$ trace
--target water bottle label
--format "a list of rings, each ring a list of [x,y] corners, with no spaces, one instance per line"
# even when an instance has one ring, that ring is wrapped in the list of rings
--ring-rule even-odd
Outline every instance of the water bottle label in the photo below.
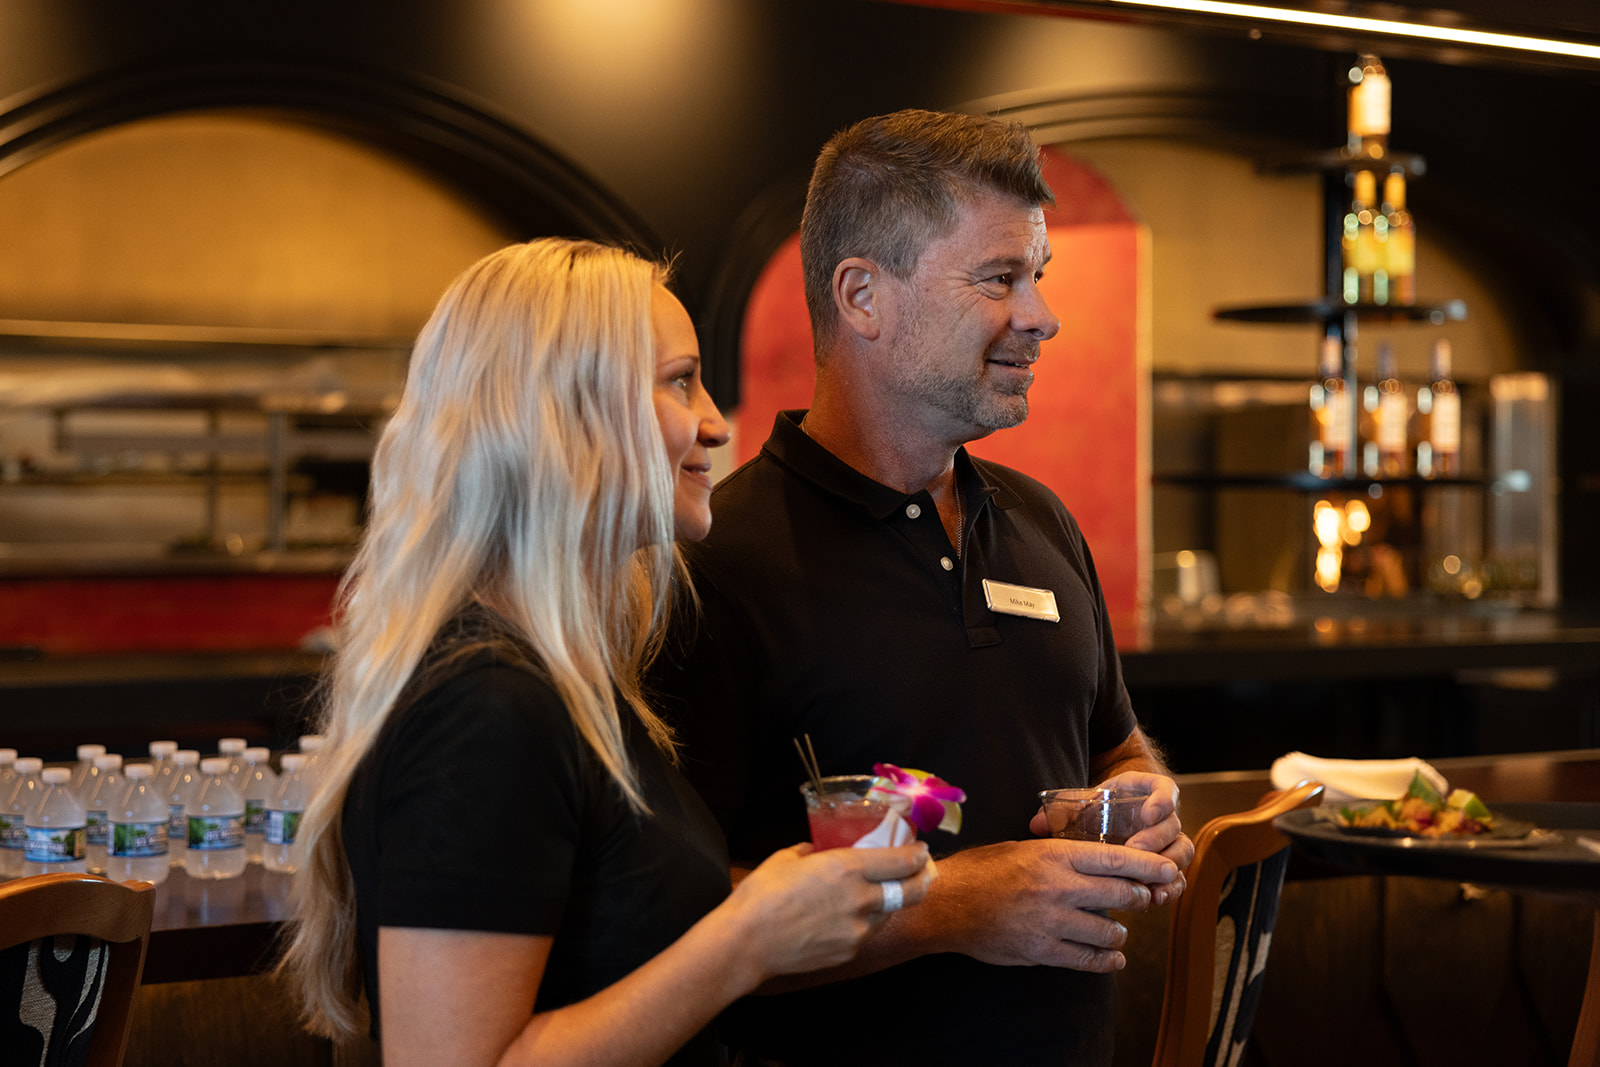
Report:
[[[26,840],[26,832],[24,816],[20,814],[8,813],[0,813],[0,848],[18,850],[24,849]]]
[[[187,849],[200,851],[223,850],[244,847],[244,823],[242,815],[227,816],[189,816],[187,820]]]
[[[85,827],[31,827],[26,827],[25,861],[31,863],[63,863],[83,859],[86,854],[86,836]]]
[[[265,837],[267,843],[275,845],[289,845],[294,843],[302,813],[297,811],[279,810],[270,810],[267,814]]]
[[[108,845],[109,825],[106,811],[86,811],[87,839],[89,845],[98,847]]]
[[[128,823],[116,823],[112,825],[111,842],[111,854],[116,857],[139,858],[167,855],[169,850],[168,824],[164,819],[152,822]]]
[[[175,840],[181,842],[186,839],[187,823],[184,804],[169,804],[168,834],[170,840]]]
[[[259,799],[254,800],[246,799],[245,828],[247,834],[264,834],[266,819],[266,809],[264,801]]]

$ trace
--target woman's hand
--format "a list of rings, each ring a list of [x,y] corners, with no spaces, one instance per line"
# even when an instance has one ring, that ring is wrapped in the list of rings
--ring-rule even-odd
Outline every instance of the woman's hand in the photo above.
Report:
[[[884,902],[895,895],[892,888],[886,893],[884,883],[898,882],[902,907],[921,902],[938,872],[923,842],[892,848],[840,848],[817,852],[807,843],[776,852],[742,880],[721,909],[741,930],[757,980],[838,965],[853,958],[863,939],[885,919]]]

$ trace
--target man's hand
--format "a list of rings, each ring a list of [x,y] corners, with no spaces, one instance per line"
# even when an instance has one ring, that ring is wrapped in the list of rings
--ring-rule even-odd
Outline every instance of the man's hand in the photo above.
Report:
[[[913,955],[944,951],[959,952],[995,965],[1046,965],[1096,972],[1121,970],[1126,961],[1120,950],[1128,937],[1125,926],[1090,909],[1142,911],[1151,907],[1151,884],[1165,887],[1181,876],[1172,860],[1148,851],[1090,843],[1047,839],[1001,843],[964,850],[939,860],[940,878],[919,907],[893,917],[900,933],[921,946]]]
[[[1101,782],[1097,788],[1114,788],[1150,794],[1140,810],[1144,828],[1127,841],[1127,847],[1160,854],[1175,863],[1176,876],[1166,881],[1148,883],[1152,894],[1152,904],[1159,907],[1176,900],[1187,885],[1182,873],[1193,859],[1194,847],[1192,840],[1182,833],[1177,811],[1178,788],[1171,778],[1164,775],[1141,771],[1125,771]],[[1050,831],[1046,817],[1042,810],[1030,822],[1030,831],[1039,836],[1048,836]]]

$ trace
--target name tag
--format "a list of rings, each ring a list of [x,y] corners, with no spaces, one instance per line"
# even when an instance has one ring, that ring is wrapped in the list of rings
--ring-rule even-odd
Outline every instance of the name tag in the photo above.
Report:
[[[988,608],[995,612],[1056,622],[1060,619],[1053,591],[1027,587],[983,579],[982,583]]]

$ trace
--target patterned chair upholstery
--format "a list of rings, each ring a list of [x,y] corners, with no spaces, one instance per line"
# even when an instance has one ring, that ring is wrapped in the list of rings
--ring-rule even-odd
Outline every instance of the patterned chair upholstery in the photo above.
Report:
[[[1154,1067],[1229,1067],[1239,1062],[1257,1007],[1288,860],[1288,841],[1272,824],[1277,815],[1316,803],[1324,790],[1320,784],[1304,781],[1287,791],[1269,794],[1255,809],[1210,820],[1195,837],[1196,854],[1187,874],[1189,884],[1174,913],[1163,1007]]]
[[[154,911],[155,887],[143,882],[118,883],[82,874],[50,874],[0,883],[0,1060],[9,1067],[114,1067],[121,1062],[126,1045],[132,1001],[141,973]]]

